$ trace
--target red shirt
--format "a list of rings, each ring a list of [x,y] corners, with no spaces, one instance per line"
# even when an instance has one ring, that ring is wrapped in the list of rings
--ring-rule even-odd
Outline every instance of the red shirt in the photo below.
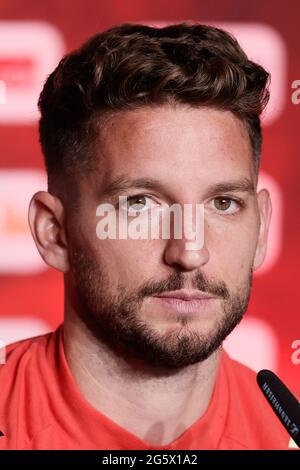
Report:
[[[117,424],[91,406],[83,397],[72,376],[64,353],[62,336],[63,330],[60,326],[56,332],[19,342],[7,347],[7,363],[0,366],[0,431],[5,434],[0,439],[0,449],[81,449],[128,450],[139,449],[143,450],[216,449],[288,449],[290,440],[288,434],[275,415],[256,384],[255,372],[233,360],[223,351],[212,399],[204,415],[169,445],[159,446],[150,445]]]

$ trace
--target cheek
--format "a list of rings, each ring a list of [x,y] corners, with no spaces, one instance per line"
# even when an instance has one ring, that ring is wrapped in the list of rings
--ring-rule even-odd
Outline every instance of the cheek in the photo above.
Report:
[[[239,283],[248,276],[250,270],[253,264],[254,259],[258,233],[257,226],[253,223],[253,219],[240,218],[239,220],[233,220],[226,222],[208,223],[206,234],[206,242],[210,256],[209,261],[212,274],[219,275],[229,285]]]
[[[159,252],[158,241],[136,240],[98,240],[97,246],[94,247],[95,257],[109,276],[110,282],[113,285],[123,284],[129,288],[136,289],[136,287],[151,277],[157,278],[157,267],[159,264]]]
[[[106,275],[111,286],[124,285],[130,289],[134,289],[151,277],[156,278],[158,274],[157,270],[160,263],[164,240],[134,240],[129,238],[125,239],[100,239],[97,235],[97,225],[100,219],[93,214],[86,212],[82,214],[82,223],[77,229],[77,236],[80,246],[97,262],[98,266]]]
[[[99,236],[99,223],[100,217],[90,216],[90,220],[86,219],[84,227],[84,236],[81,236],[81,240],[84,244],[84,248],[96,262],[98,266],[106,275],[111,286],[115,286],[121,283],[127,285],[132,278],[133,281],[138,271],[139,265],[138,242],[133,240],[106,238],[102,240]],[[104,225],[103,231],[107,234],[107,226]],[[112,237],[116,236],[114,230],[112,230]]]

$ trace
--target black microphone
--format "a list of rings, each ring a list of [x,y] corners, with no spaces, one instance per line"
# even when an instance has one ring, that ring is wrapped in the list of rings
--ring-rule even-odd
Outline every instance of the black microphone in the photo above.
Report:
[[[298,401],[295,397],[277,376],[272,372],[268,370],[260,370],[257,375],[257,382],[262,392],[275,413],[296,444],[300,447],[300,405]]]

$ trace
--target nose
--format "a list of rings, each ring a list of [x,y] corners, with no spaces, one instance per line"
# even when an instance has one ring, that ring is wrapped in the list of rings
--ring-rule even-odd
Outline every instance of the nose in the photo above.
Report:
[[[191,243],[191,240],[183,236],[182,239],[177,239],[173,238],[168,240],[164,253],[164,260],[168,265],[173,266],[180,267],[181,270],[190,271],[198,269],[204,266],[208,262],[210,257],[208,249],[204,241],[199,248],[196,244],[193,249],[187,249],[187,244]]]

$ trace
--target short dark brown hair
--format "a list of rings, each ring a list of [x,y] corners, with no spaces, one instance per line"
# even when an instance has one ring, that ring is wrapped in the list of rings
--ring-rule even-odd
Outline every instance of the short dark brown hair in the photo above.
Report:
[[[48,78],[41,93],[38,104],[41,114],[39,125],[40,139],[48,175],[49,186],[53,186],[57,180],[70,176],[74,178],[86,168],[90,168],[95,154],[95,144],[99,131],[99,122],[108,113],[173,102],[187,104],[193,106],[211,106],[224,110],[230,110],[244,122],[249,133],[255,165],[258,171],[262,144],[260,116],[269,98],[268,86],[269,75],[262,66],[250,61],[234,37],[221,29],[205,25],[186,22],[159,28],[138,24],[124,24],[114,27],[91,38],[78,49],[66,55]]]

